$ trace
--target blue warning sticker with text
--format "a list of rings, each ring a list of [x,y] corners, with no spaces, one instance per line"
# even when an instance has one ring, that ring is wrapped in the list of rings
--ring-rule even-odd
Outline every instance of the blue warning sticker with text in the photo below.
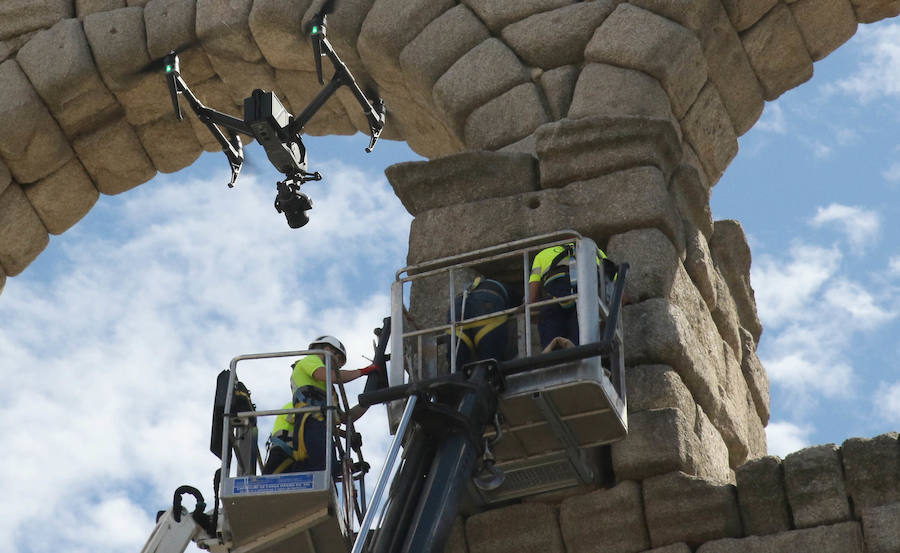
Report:
[[[273,493],[308,490],[313,488],[314,473],[293,473],[289,474],[245,477],[234,478],[233,494],[244,494]]]

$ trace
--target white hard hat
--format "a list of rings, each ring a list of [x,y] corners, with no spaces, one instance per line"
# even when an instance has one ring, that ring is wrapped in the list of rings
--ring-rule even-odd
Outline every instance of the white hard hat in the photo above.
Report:
[[[346,349],[340,340],[333,336],[327,335],[316,338],[309,346],[310,349],[318,349],[326,345],[333,347],[343,355],[346,360],[347,354]]]

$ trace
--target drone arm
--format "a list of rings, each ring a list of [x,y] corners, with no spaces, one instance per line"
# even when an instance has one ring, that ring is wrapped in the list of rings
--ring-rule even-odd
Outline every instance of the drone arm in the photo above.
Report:
[[[371,152],[380,136],[384,126],[384,103],[379,99],[373,105],[360,88],[348,68],[335,51],[325,36],[320,36],[313,41],[317,64],[320,64],[321,51],[327,56],[334,67],[335,73],[331,81],[319,93],[295,120],[291,130],[298,133],[312,117],[339,87],[344,85],[348,86],[362,108],[369,122],[371,140],[366,152]],[[319,69],[320,81],[321,83],[321,73]]]
[[[221,147],[229,162],[231,170],[231,179],[228,186],[233,187],[240,172],[243,161],[243,152],[241,140],[237,133],[240,132],[252,136],[252,132],[243,121],[205,106],[192,92],[178,73],[170,74],[172,86],[170,89],[182,94],[199,119],[210,131]],[[181,120],[181,114],[177,102],[177,98],[174,98],[176,113]],[[227,138],[217,125],[225,127],[230,132]]]

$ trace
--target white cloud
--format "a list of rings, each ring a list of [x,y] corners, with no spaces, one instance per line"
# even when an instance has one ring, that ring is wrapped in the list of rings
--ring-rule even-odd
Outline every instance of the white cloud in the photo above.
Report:
[[[833,152],[833,148],[819,141],[814,141],[812,145],[813,153],[814,157],[818,159],[825,159],[829,157]]]
[[[777,134],[783,134],[787,133],[787,124],[783,109],[777,102],[766,103],[764,111],[758,122],[753,127],[760,130]]]
[[[900,382],[889,383],[882,381],[878,385],[873,398],[873,412],[875,416],[888,422],[894,424],[900,424]]]
[[[766,429],[768,452],[771,455],[776,455],[782,458],[789,454],[804,448],[810,445],[810,436],[814,430],[812,426],[808,425],[799,425],[788,422],[774,421],[769,423]]]
[[[889,167],[881,172],[882,177],[886,180],[890,182],[900,182],[900,162],[894,162]]]
[[[810,224],[817,228],[832,223],[836,224],[846,236],[852,247],[862,250],[869,246],[877,237],[879,233],[881,220],[877,212],[857,207],[833,203],[828,206],[818,208],[815,216],[811,219]]]
[[[889,259],[888,264],[888,268],[890,273],[895,276],[900,276],[900,255],[896,256],[893,256]]]
[[[0,488],[10,501],[0,502],[0,551],[67,551],[100,553],[140,549],[152,529],[155,511],[165,507],[177,485],[194,484],[211,500],[212,475],[219,462],[208,450],[210,414],[216,374],[239,353],[304,349],[310,339],[324,332],[340,335],[350,350],[349,368],[369,364],[360,355],[371,355],[372,330],[389,311],[388,288],[394,272],[404,261],[410,219],[381,174],[370,174],[330,161],[327,185],[305,186],[315,202],[308,226],[292,231],[272,207],[273,187],[246,174],[233,191],[221,187],[222,174],[201,181],[169,176],[113,200],[102,199],[90,216],[104,223],[77,226],[62,237],[63,270],[49,277],[29,279],[28,274],[8,280],[0,304],[0,321],[16,321],[0,327],[0,372],[6,389],[0,411],[8,430],[0,456]],[[241,366],[239,374],[248,382],[258,406],[279,407],[289,399],[287,360],[275,363]],[[361,421],[372,465],[383,456],[385,428],[383,410],[375,409]],[[261,424],[263,439],[270,422]]]
[[[864,287],[857,283],[851,282],[845,279],[837,279],[825,292],[823,298],[826,304],[832,307],[835,311],[834,316],[843,320],[855,328],[863,330],[877,327],[896,317],[896,313],[882,308],[879,301]]]
[[[900,96],[900,24],[890,24],[877,27],[861,26],[857,34],[854,38],[861,47],[863,60],[857,71],[851,76],[836,83],[836,88],[850,95],[856,96],[860,102],[865,103],[884,96]]]
[[[820,291],[825,282],[835,274],[841,262],[842,254],[836,247],[826,248],[798,243],[794,243],[789,250],[790,259],[777,259],[770,256],[762,256],[751,268],[751,278],[755,292],[759,315],[766,326],[777,326],[795,317],[809,306],[815,294]]]

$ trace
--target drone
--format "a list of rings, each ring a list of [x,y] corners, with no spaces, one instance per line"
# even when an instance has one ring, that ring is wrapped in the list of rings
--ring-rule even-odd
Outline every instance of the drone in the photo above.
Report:
[[[296,229],[308,223],[312,200],[299,190],[303,183],[322,179],[320,172],[307,172],[307,154],[301,138],[304,127],[316,113],[341,86],[348,86],[365,113],[369,125],[370,139],[366,152],[372,151],[383,130],[385,117],[384,101],[379,98],[370,101],[327,39],[326,15],[333,2],[326,2],[321,10],[309,22],[308,31],[313,47],[318,83],[324,87],[296,118],[287,111],[274,93],[256,89],[244,101],[243,120],[207,107],[194,95],[181,75],[178,54],[173,50],[163,60],[165,74],[176,117],[180,121],[184,120],[177,96],[182,94],[200,121],[207,126],[220,145],[230,164],[231,178],[228,187],[233,187],[240,173],[244,160],[243,147],[238,133],[254,137],[264,149],[271,164],[286,177],[277,183],[277,192],[274,204],[276,211],[285,215],[288,225]],[[322,59],[326,55],[334,67],[334,75],[326,85],[323,79]],[[224,127],[228,137],[219,127]]]

